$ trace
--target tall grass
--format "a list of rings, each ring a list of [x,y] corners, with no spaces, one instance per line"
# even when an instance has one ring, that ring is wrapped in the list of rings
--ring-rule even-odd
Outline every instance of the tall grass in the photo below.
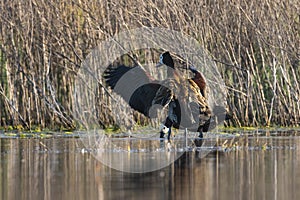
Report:
[[[88,1],[74,0],[52,1],[44,0],[40,1],[32,0],[14,0],[0,2],[1,17],[0,22],[0,107],[0,126],[13,125],[21,125],[27,128],[38,125],[42,128],[64,127],[69,128],[75,126],[71,114],[72,106],[74,102],[73,95],[74,80],[81,63],[92,49],[100,42],[122,31],[140,27],[160,27],[180,31],[197,39],[204,48],[208,50],[216,62],[225,81],[228,92],[227,102],[230,112],[233,116],[231,123],[237,126],[278,125],[286,126],[299,125],[300,119],[300,69],[300,3],[296,0],[285,1],[273,0],[266,0],[248,1],[244,0],[218,1],[205,1],[201,0],[187,1],[164,1],[96,0]],[[106,114],[100,119],[104,125],[114,124],[114,117],[109,115],[109,100],[103,97],[101,104]]]

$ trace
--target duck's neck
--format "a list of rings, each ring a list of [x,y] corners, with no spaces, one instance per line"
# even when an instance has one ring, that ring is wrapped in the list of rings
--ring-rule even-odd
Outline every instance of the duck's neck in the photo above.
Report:
[[[175,69],[173,64],[172,66],[168,66],[167,70],[167,74],[168,78],[170,78],[174,77],[175,73]]]

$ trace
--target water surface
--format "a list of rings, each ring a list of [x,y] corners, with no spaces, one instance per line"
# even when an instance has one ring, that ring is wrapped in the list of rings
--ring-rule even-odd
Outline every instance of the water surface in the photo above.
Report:
[[[195,149],[185,153],[174,163],[157,171],[139,174],[120,172],[105,166],[93,157],[91,153],[84,151],[84,146],[79,138],[52,138],[48,139],[20,138],[0,138],[0,199],[32,199],[50,199],[132,199],[226,199],[230,200],[239,199],[300,199],[300,138],[297,132],[272,132],[267,134],[251,134],[247,137],[242,136],[234,141],[220,142],[217,147],[202,159],[200,149]],[[226,145],[230,143],[237,145]]]

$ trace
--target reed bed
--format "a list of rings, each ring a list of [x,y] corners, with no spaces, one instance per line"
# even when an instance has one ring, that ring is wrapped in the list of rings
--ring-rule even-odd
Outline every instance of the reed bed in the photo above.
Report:
[[[227,105],[232,118],[229,123],[233,126],[298,126],[300,121],[300,69],[300,2],[296,0],[283,1],[275,0],[261,0],[251,1],[241,0],[219,1],[197,0],[188,1],[180,0],[161,1],[155,0],[146,1],[114,0],[55,0],[51,1],[45,0],[38,1],[34,0],[11,0],[0,3],[0,119],[0,127],[20,126],[30,130],[34,127],[47,128],[75,128],[76,124],[72,114],[72,109],[74,105],[74,82],[82,62],[92,50],[101,42],[123,31],[141,27],[157,27],[175,30],[195,38],[210,54],[216,63],[226,85],[227,93]],[[116,116],[111,113],[110,97],[100,87],[99,104],[100,110],[103,114],[99,118],[100,124],[105,127],[114,125]]]

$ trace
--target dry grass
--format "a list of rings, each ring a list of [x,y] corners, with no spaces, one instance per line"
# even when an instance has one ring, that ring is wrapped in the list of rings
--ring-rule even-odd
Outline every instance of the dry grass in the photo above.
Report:
[[[245,0],[217,1],[156,1],[135,1],[121,0],[109,1],[103,0],[81,1],[77,0],[51,1],[46,0],[38,1],[34,0],[28,1],[13,0],[0,3],[1,16],[0,21],[0,126],[15,125],[20,124],[26,128],[36,125],[43,127],[73,127],[74,123],[70,113],[74,102],[72,95],[73,91],[74,80],[81,63],[92,49],[101,41],[124,30],[140,27],[159,27],[173,29],[189,35],[197,39],[204,48],[208,50],[216,61],[228,89],[227,103],[233,116],[232,124],[237,126],[280,125],[284,126],[299,125],[300,119],[300,88],[299,83],[300,72],[299,68],[300,46],[300,3],[296,0],[285,1],[273,0],[259,0],[250,2]],[[102,120],[105,125],[114,123],[113,117],[108,112]],[[105,97],[101,103],[103,107],[108,108],[109,101]]]

